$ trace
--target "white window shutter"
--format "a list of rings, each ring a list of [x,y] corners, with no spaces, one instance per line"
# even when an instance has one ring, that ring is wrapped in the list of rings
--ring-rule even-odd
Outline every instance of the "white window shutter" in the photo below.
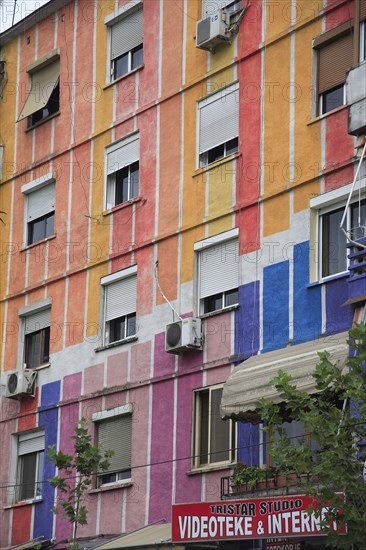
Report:
[[[27,216],[28,222],[33,221],[55,210],[55,184],[54,182],[32,192],[28,194]]]
[[[105,286],[105,321],[109,321],[116,318],[136,312],[137,275],[134,275],[111,283]]]
[[[36,432],[23,434],[18,434],[18,456],[35,452],[41,451],[45,449],[45,435],[44,430]]]
[[[29,334],[47,327],[50,326],[51,318],[51,309],[49,308],[31,314],[25,317],[25,334]]]
[[[238,85],[234,85],[220,91],[212,96],[203,100],[199,104],[199,154],[203,153],[234,138],[238,137],[239,133],[239,90]]]
[[[125,17],[111,26],[111,58],[112,60],[119,57],[143,43],[143,10],[142,8]]]
[[[112,150],[110,151],[107,150],[107,174],[109,175],[139,160],[140,146],[139,139],[139,135],[135,133],[135,135],[122,141],[118,147],[114,146]]]
[[[199,254],[199,295],[200,299],[239,287],[239,255],[238,238],[203,249]]]
[[[131,445],[132,423],[132,415],[129,414],[106,420],[98,423],[98,444],[103,451],[112,450],[114,451],[114,455],[110,458],[110,465],[107,471],[110,472],[114,472],[124,470],[131,467]]]

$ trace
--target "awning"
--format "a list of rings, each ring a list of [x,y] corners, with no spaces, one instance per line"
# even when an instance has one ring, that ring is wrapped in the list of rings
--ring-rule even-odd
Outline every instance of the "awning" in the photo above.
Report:
[[[54,89],[59,81],[60,67],[60,62],[58,58],[57,60],[52,62],[31,74],[31,89],[27,99],[17,120],[20,121],[38,111],[46,106]]]
[[[348,331],[316,340],[251,357],[236,367],[224,385],[221,406],[221,418],[239,419],[254,422],[259,420],[255,412],[258,399],[263,398],[279,403],[281,400],[275,388],[269,383],[280,369],[291,375],[296,386],[300,389],[311,393],[315,391],[315,381],[312,374],[316,365],[319,361],[318,352],[328,350],[332,362],[339,361],[340,367],[344,367],[348,354],[349,348],[346,342]]]
[[[123,535],[107,543],[97,547],[97,550],[116,550],[126,548],[150,547],[155,550],[156,546],[163,547],[173,546],[171,540],[172,530],[170,522],[169,524],[156,524],[148,526],[128,534]],[[177,549],[183,549],[183,547],[178,545],[173,545]]]
[[[49,548],[51,545],[51,541],[47,539],[47,540],[43,539],[43,537],[38,537],[38,538],[30,540],[30,541],[16,545],[8,547],[4,547],[0,548],[0,550],[22,550],[39,548],[43,549],[45,548]]]

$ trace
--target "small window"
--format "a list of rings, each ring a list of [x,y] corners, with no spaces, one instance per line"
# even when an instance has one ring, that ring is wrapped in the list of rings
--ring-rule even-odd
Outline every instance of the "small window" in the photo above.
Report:
[[[110,61],[111,65],[110,69],[111,81],[115,80],[120,77],[142,66],[143,62],[143,11],[142,7],[132,12],[127,13],[124,17],[116,22],[110,22]]]
[[[44,430],[35,432],[20,434],[18,436],[18,450],[17,473],[17,501],[22,501],[42,498],[42,494],[45,440]]]
[[[24,319],[24,332],[25,336],[24,347],[24,361],[26,368],[35,368],[49,363],[50,355],[50,331],[51,309],[46,309],[27,315]]]
[[[238,237],[217,243],[213,240],[208,239],[195,244],[195,249],[198,255],[198,284],[199,306],[200,315],[221,310],[225,308],[237,305],[239,302],[238,292],[239,282],[239,254]]]
[[[366,61],[366,22],[365,20],[361,22],[360,29],[360,54],[359,59],[360,57],[360,62]],[[366,8],[364,8],[364,9],[366,13]]]
[[[199,164],[201,167],[232,154],[238,151],[239,121],[239,89],[238,84],[234,84],[200,101],[198,107],[199,145],[198,143]]]
[[[109,209],[137,197],[139,193],[139,134],[134,134],[108,148],[106,152],[107,157],[106,161],[107,171],[106,208]]]
[[[26,223],[27,233],[26,241],[28,245],[30,245],[54,235],[55,201],[55,183],[51,182],[44,186],[36,189],[25,194],[26,206]]]
[[[137,331],[136,322],[136,304],[137,282],[136,268],[128,268],[119,272],[117,280],[116,273],[103,278],[101,282],[104,290],[104,343],[107,344],[123,341],[136,335]]]
[[[35,67],[30,70],[30,91],[27,99],[24,105],[18,120],[28,119],[28,127],[31,127],[37,123],[48,118],[59,111],[60,107],[60,85],[59,81],[60,75],[60,62],[58,56],[52,56],[52,61],[37,62]]]
[[[235,425],[233,421],[229,420],[222,420],[220,414],[220,405],[222,394],[222,387],[214,386],[202,390],[196,391],[194,397],[194,447],[193,451],[194,459],[194,467],[198,468],[204,466],[214,465],[222,463],[231,463],[235,461]]]
[[[125,414],[119,416],[111,417],[107,419],[97,422],[97,428],[98,444],[103,451],[112,450],[114,453],[110,460],[110,464],[108,470],[98,475],[98,486],[129,480],[131,479],[131,450],[132,428],[132,414]]]

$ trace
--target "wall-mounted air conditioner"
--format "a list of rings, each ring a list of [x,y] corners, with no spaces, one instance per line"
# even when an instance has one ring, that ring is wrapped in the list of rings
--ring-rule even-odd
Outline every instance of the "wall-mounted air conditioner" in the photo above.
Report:
[[[37,372],[33,370],[29,369],[24,369],[7,375],[6,390],[6,397],[13,398],[17,399],[23,395],[34,396],[35,380],[37,376]]]
[[[219,44],[226,43],[230,43],[231,36],[228,30],[230,19],[230,15],[226,14],[222,9],[209,16],[197,22],[196,33],[196,47],[205,50],[211,50]]]
[[[166,326],[165,341],[165,350],[170,353],[179,354],[188,350],[198,350],[202,349],[202,344],[201,321],[199,318],[190,318],[184,319],[171,323]]]

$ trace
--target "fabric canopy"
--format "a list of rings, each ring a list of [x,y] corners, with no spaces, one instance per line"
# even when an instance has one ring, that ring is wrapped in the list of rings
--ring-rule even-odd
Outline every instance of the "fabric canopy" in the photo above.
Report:
[[[168,545],[171,549],[171,523],[167,524],[157,524],[148,526],[128,534],[126,534],[98,547],[98,550],[115,550],[124,548],[143,547],[149,547],[156,548],[157,545],[161,546]],[[175,545],[175,548],[182,548],[184,547],[179,547]]]
[[[20,121],[38,111],[41,109],[45,108],[55,87],[59,81],[60,69],[60,64],[59,59],[51,63],[32,73],[31,76],[31,89],[29,94],[18,119]]]
[[[237,366],[224,385],[221,406],[221,416],[225,419],[230,418],[256,422],[260,420],[255,413],[258,399],[263,398],[276,402],[282,401],[275,388],[269,383],[280,369],[292,376],[294,382],[299,389],[312,393],[315,391],[315,381],[312,374],[316,365],[319,361],[318,352],[328,351],[332,362],[338,362],[341,368],[345,366],[349,348],[347,344],[348,331],[309,342],[254,356]]]

